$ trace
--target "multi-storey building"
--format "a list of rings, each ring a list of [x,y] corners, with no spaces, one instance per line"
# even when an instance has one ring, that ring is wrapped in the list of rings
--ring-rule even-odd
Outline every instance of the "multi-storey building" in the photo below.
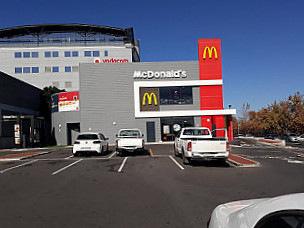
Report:
[[[139,41],[134,39],[133,28],[126,29],[102,26],[78,24],[44,24],[42,25],[35,25],[23,26],[0,29],[0,70],[9,75],[42,89],[47,86],[52,86],[69,91],[79,90],[79,63],[88,63],[92,62],[113,63],[140,62],[139,47]]]

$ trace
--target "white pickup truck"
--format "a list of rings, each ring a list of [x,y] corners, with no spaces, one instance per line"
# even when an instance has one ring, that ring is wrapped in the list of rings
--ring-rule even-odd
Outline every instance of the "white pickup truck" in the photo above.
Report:
[[[220,135],[223,135],[223,137],[213,137],[209,129],[204,127],[187,127],[182,129],[180,133],[175,139],[174,146],[174,150],[175,156],[181,156],[184,164],[189,164],[193,160],[207,160],[216,159],[220,161],[226,161],[228,158],[230,147],[228,142],[226,129],[217,129],[213,131],[216,132]]]
[[[140,150],[144,150],[144,140],[143,136],[144,136],[139,129],[121,129],[116,136],[116,152],[118,156],[120,156],[124,154],[122,153],[129,152],[134,152]]]

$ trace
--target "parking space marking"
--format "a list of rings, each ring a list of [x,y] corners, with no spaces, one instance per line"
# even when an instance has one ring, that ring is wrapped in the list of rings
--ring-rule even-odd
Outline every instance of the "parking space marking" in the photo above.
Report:
[[[182,170],[184,170],[184,168],[185,167],[181,166],[171,155],[169,156],[172,161]]]
[[[151,148],[149,150],[150,155],[153,157],[154,155]]]
[[[29,165],[27,164],[31,164],[39,160],[33,160],[31,161],[20,165],[5,169],[1,171],[0,170],[0,174],[1,174],[7,171],[18,168],[24,166]]]
[[[125,158],[122,163],[118,171],[119,172],[121,172],[128,158],[129,157],[125,157]]]
[[[116,151],[115,151],[107,158],[111,158],[115,155]]]
[[[74,157],[72,154],[71,156],[65,158],[63,159],[68,159]]]
[[[52,173],[52,175],[55,175],[68,168],[74,165],[83,160],[84,159],[81,159],[77,160],[77,161],[73,163],[58,170]]]

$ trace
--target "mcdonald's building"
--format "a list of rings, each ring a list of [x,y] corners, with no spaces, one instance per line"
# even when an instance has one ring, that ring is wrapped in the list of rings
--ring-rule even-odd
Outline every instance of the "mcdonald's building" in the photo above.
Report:
[[[224,109],[221,55],[221,39],[199,39],[198,44],[199,61],[157,62],[107,63],[80,63],[80,73],[79,105],[75,110],[67,109],[63,112],[53,112],[52,117],[52,125],[58,145],[71,144],[77,132],[100,132],[110,139],[110,143],[114,143],[116,133],[123,128],[139,128],[144,133],[146,142],[158,142],[173,141],[176,135],[182,127],[193,126],[203,126],[211,129],[222,128],[227,128],[229,140],[233,139],[232,115],[236,114],[236,109]]]

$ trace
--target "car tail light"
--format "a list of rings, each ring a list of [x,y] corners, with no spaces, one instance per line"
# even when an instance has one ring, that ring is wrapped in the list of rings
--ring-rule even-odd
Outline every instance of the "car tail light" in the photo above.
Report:
[[[93,144],[101,144],[101,141],[93,141]]]
[[[192,149],[192,142],[188,142],[187,147],[187,151],[190,151],[191,153]]]
[[[75,141],[74,144],[80,144],[80,142],[79,141]]]
[[[116,141],[116,147],[118,147],[118,138]]]
[[[229,152],[230,152],[230,147],[229,142],[226,142],[226,151]]]
[[[142,143],[143,148],[145,143],[144,139],[143,138]]]

